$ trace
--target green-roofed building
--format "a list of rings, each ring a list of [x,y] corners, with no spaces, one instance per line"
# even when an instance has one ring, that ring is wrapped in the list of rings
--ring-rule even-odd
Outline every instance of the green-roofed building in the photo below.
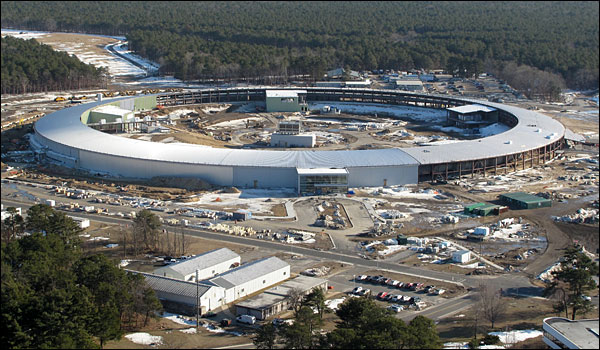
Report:
[[[498,215],[497,214],[500,207],[499,205],[489,204],[485,204],[482,206],[476,207],[473,211],[473,213],[480,216],[486,216],[494,214]]]
[[[551,207],[552,201],[548,199],[523,192],[514,192],[500,195],[500,200],[508,206],[515,209],[532,209],[546,207]]]
[[[475,209],[477,209],[477,208],[485,205],[485,203],[483,203],[479,202],[481,203],[476,203],[465,206],[464,207],[464,214],[473,214]]]

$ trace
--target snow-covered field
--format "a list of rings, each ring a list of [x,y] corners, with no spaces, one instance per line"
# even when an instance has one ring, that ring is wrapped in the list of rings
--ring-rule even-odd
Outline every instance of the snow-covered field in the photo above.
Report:
[[[216,130],[222,128],[235,128],[246,127],[246,122],[250,123],[263,121],[266,119],[263,117],[247,117],[249,118],[244,118],[230,121],[222,122],[212,125],[206,128],[208,130]]]
[[[112,54],[108,49],[111,44],[104,46],[105,54],[100,54],[92,51],[81,43],[72,42],[68,43],[62,42],[52,44],[53,48],[58,51],[63,51],[75,56],[84,63],[93,65],[97,67],[104,67],[108,69],[110,75],[115,76],[143,76],[147,74],[145,70],[136,66],[130,62]],[[115,47],[116,50],[149,69],[149,73],[155,72],[158,68],[158,64],[143,59],[127,50],[127,43],[125,37],[116,37],[96,35],[90,35],[88,36],[106,37],[119,40]],[[7,35],[13,36],[19,38],[26,39],[47,37],[52,34],[62,34],[60,33],[55,33],[28,31],[8,30],[2,29],[2,36]],[[76,34],[80,36],[85,34]]]
[[[503,332],[491,332],[488,334],[497,336],[500,338],[500,342],[505,345],[481,345],[478,349],[501,349],[510,348],[514,344],[528,339],[542,336],[543,335],[542,331],[530,329],[528,330],[518,330]],[[450,342],[442,344],[444,349],[469,349],[467,342]]]
[[[309,110],[321,110],[325,106],[329,106],[341,110],[342,112],[358,114],[371,114],[383,113],[391,115],[397,118],[404,118],[422,122],[443,122],[446,118],[446,111],[425,108],[400,106],[384,106],[371,104],[349,103],[309,103]]]
[[[283,203],[287,198],[296,197],[298,193],[292,188],[283,188],[279,189],[245,189],[239,193],[209,193],[196,196],[193,202],[179,203],[183,206],[200,206],[205,205],[218,206],[224,209],[228,208],[233,209],[240,207],[244,207],[254,214],[269,213],[273,205]],[[265,202],[270,199],[272,201]]]

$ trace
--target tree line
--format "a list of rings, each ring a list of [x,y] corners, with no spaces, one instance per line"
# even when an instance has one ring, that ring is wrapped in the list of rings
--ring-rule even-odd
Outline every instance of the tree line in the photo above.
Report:
[[[2,94],[11,94],[65,90],[100,87],[104,84],[105,70],[82,62],[74,56],[53,50],[50,46],[38,43],[35,39],[25,40],[7,36],[1,39],[1,82]]]
[[[79,235],[82,231],[72,219],[46,205],[34,205],[28,210],[26,220],[12,208],[8,208],[9,216],[2,223],[2,280],[1,284],[2,300],[2,326],[1,343],[3,348],[102,348],[107,341],[121,338],[125,330],[145,325],[162,307],[153,290],[146,284],[143,275],[129,274],[117,267],[116,263],[102,254],[86,255],[81,250]]]
[[[292,325],[286,323],[276,326],[271,323],[266,323],[259,328],[253,338],[253,342],[258,349],[275,349],[281,347],[292,349],[433,349],[441,348],[441,343],[434,321],[422,316],[417,316],[407,324],[402,320],[396,317],[389,311],[379,306],[370,298],[349,298],[341,304],[335,312],[339,319],[334,330],[330,332],[321,332],[320,328],[323,323],[324,312],[332,312],[325,306],[325,293],[323,289],[317,288],[306,295],[293,290],[288,295],[294,316]]]
[[[28,2],[8,1],[3,3],[1,18],[4,27],[52,31],[82,32],[112,35],[125,35],[136,53],[161,64],[160,74],[172,74],[183,80],[218,78],[285,77],[308,74],[319,80],[327,69],[350,66],[355,70],[433,68],[445,68],[454,73],[483,69],[488,63],[499,67],[499,72],[508,63],[530,67],[559,76],[570,88],[598,88],[598,22],[599,8],[597,2],[242,2],[86,2],[75,5],[65,2]]]

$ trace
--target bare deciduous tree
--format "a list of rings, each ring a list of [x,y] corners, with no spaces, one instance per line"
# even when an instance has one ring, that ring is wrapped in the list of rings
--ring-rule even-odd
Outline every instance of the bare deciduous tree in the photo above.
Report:
[[[494,324],[503,316],[506,310],[507,303],[502,299],[501,291],[499,290],[493,289],[484,284],[480,284],[478,289],[479,291],[478,298],[479,296],[479,301],[480,311],[483,317],[484,318],[491,323],[491,328],[494,328]]]
[[[289,304],[292,308],[293,310],[296,315],[302,305],[304,294],[303,290],[299,288],[293,288],[288,292]]]

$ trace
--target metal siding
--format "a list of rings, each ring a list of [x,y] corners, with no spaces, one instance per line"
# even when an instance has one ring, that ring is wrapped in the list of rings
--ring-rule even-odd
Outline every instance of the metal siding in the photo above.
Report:
[[[210,166],[191,164],[175,163],[120,157],[85,151],[80,151],[80,167],[89,170],[109,173],[113,175],[136,178],[149,178],[157,176],[188,177],[199,178],[212,184],[224,186],[231,186],[233,183],[233,168],[221,166]]]
[[[233,182],[234,186],[250,188],[254,188],[254,180],[257,180],[257,188],[291,187],[297,187],[297,177],[295,168],[278,168],[244,167],[235,167],[233,170]]]
[[[364,167],[348,168],[348,187],[361,187],[384,186],[384,179],[387,180],[387,185],[398,185],[413,184],[418,182],[418,166],[415,165],[411,166],[400,166],[378,167]]]

